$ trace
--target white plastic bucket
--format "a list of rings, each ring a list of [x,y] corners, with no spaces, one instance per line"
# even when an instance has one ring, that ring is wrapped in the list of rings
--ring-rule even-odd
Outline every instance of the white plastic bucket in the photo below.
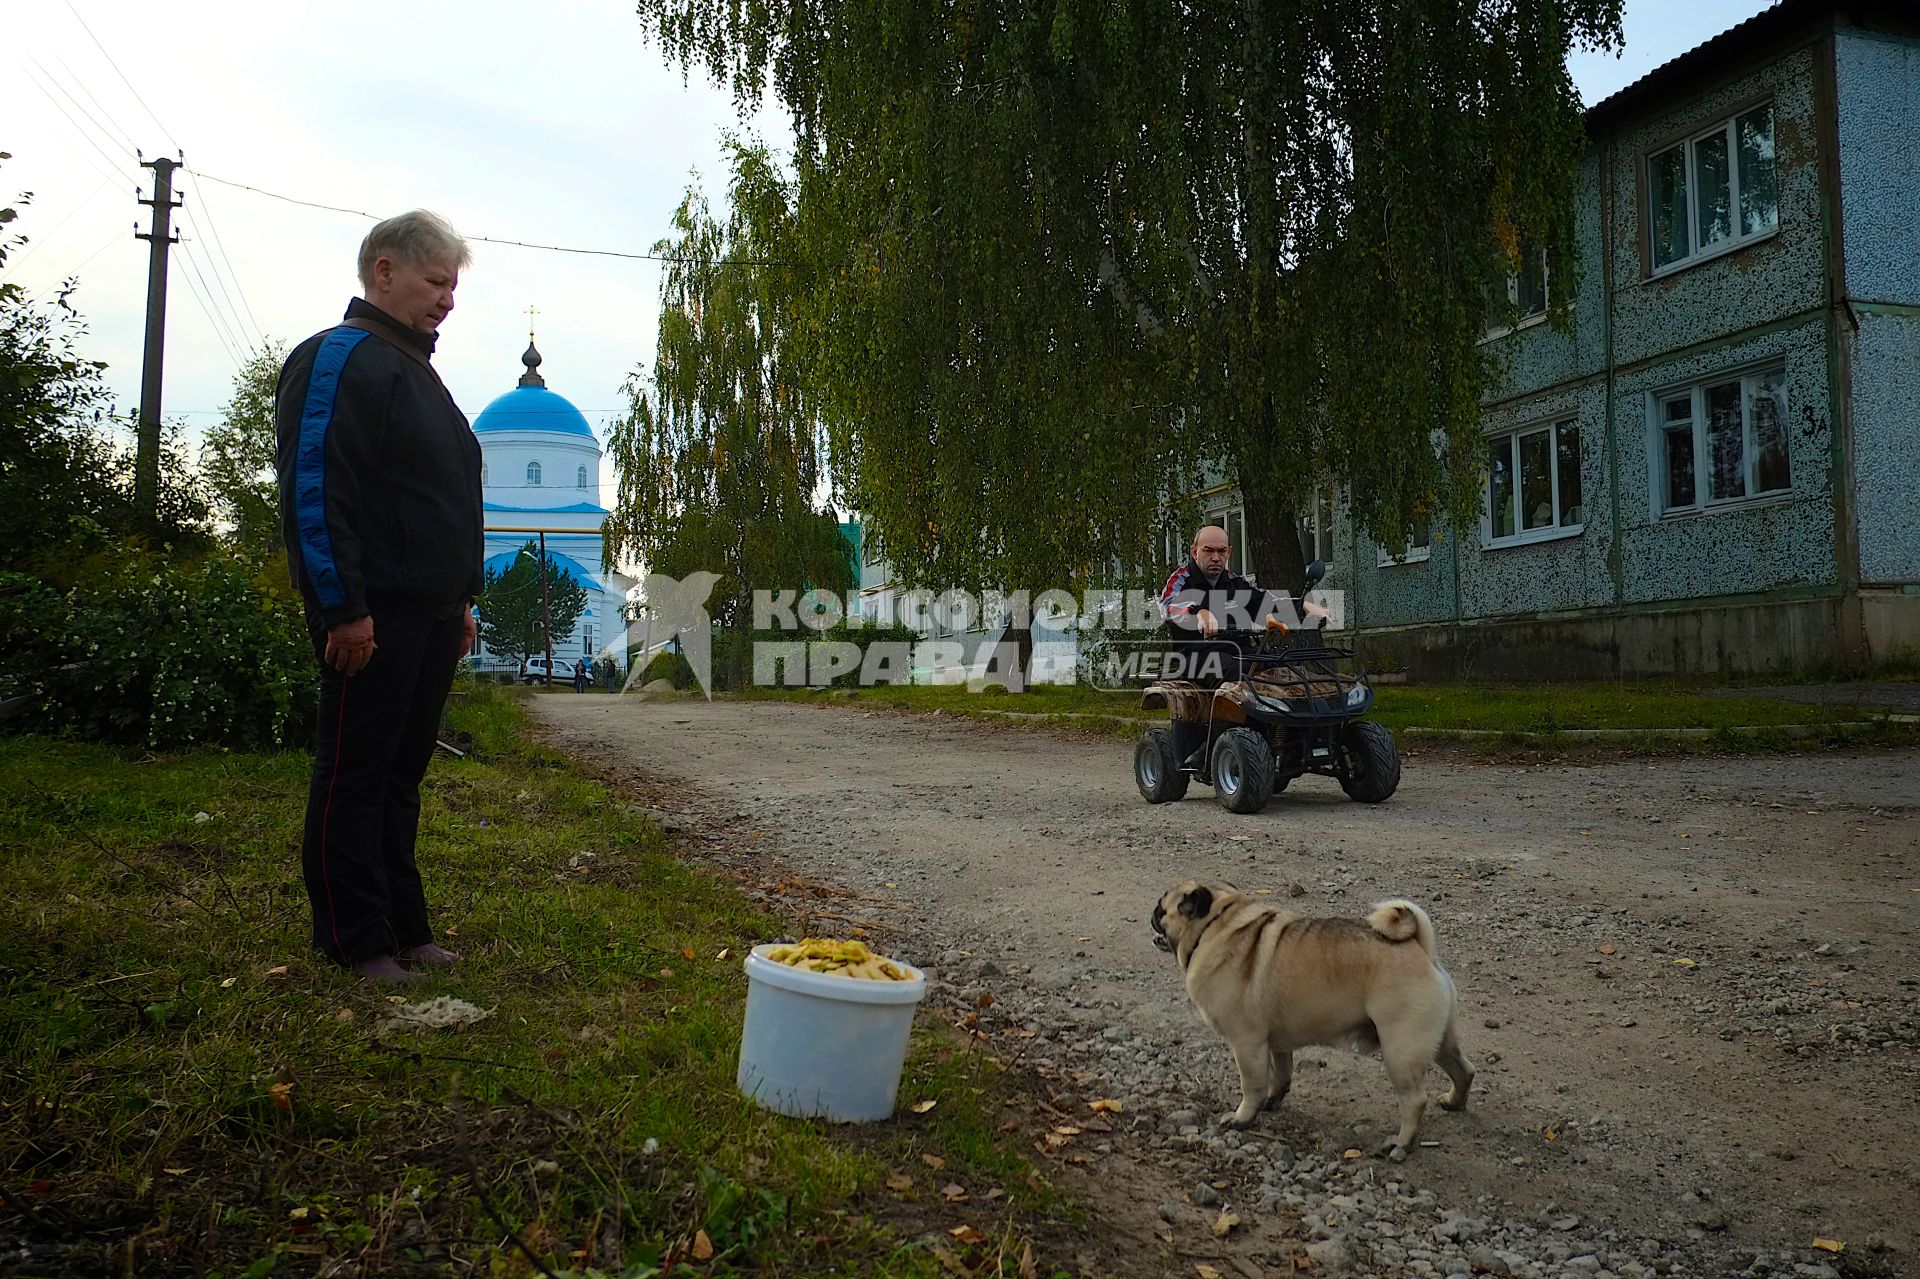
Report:
[[[908,981],[871,980],[830,976],[771,961],[764,955],[775,943],[756,946],[744,961],[749,985],[737,1080],[741,1092],[777,1113],[846,1122],[883,1120],[892,1115],[916,1006],[927,989],[924,973],[907,964],[898,965],[912,975]]]

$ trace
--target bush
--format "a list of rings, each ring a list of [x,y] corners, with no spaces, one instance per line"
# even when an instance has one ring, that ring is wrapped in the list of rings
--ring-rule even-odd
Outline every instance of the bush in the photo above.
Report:
[[[110,565],[88,565],[64,594],[22,573],[0,573],[0,695],[32,698],[23,723],[37,731],[162,748],[214,745],[252,747],[302,745],[310,735],[318,681],[298,603],[251,580],[244,571],[224,560],[170,561],[156,555],[135,554]]]

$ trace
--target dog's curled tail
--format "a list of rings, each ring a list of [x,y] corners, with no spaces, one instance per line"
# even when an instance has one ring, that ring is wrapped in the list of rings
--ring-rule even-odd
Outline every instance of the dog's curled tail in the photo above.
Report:
[[[1430,957],[1434,957],[1436,948],[1434,931],[1429,917],[1422,907],[1406,899],[1390,899],[1376,904],[1367,918],[1368,925],[1378,934],[1390,941],[1397,942],[1415,940]]]

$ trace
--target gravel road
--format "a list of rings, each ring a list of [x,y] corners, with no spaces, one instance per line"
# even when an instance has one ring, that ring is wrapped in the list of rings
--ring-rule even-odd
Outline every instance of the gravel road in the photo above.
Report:
[[[689,847],[835,933],[859,922],[938,976],[951,1008],[994,995],[984,1020],[998,1052],[1078,1095],[1122,1100],[1113,1133],[1082,1132],[1056,1155],[1129,1231],[1139,1274],[1234,1272],[1449,1276],[1886,1275],[1920,1273],[1920,931],[1920,757],[1892,750],[1504,765],[1445,751],[1410,754],[1398,795],[1376,808],[1351,803],[1330,779],[1300,778],[1257,817],[1228,815],[1197,785],[1184,802],[1152,808],[1133,789],[1129,743],[844,706],[547,695],[530,701],[552,738],[642,796]],[[1242,1135],[1212,1122],[1238,1098],[1230,1057],[1188,1004],[1174,962],[1149,945],[1147,917],[1161,892],[1186,877],[1225,879],[1305,913],[1359,915],[1377,898],[1404,894],[1426,905],[1462,999],[1462,1043],[1480,1071],[1468,1113],[1429,1111],[1421,1148],[1402,1166],[1366,1156],[1393,1127],[1393,1098],[1379,1061],[1328,1048],[1302,1053],[1291,1098]],[[1243,1221],[1222,1240],[1208,1228],[1226,1211]]]

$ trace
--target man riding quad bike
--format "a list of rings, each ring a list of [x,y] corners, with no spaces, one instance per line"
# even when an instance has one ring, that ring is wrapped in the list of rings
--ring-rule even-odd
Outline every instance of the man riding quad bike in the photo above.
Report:
[[[1265,593],[1226,569],[1225,532],[1209,526],[1196,535],[1192,561],[1171,578],[1161,600],[1174,645],[1169,675],[1145,688],[1143,706],[1170,711],[1170,726],[1145,733],[1135,751],[1135,776],[1141,793],[1151,804],[1181,800],[1194,778],[1214,788],[1216,801],[1234,813],[1256,813],[1293,778],[1309,771],[1336,778],[1351,798],[1375,804],[1391,796],[1399,783],[1400,761],[1392,737],[1381,725],[1365,719],[1374,698],[1363,667],[1338,668],[1354,659],[1352,650],[1327,647],[1321,636],[1328,614],[1320,606]],[[1326,575],[1324,563],[1309,565],[1302,597]],[[1260,625],[1221,625],[1223,616],[1230,624],[1258,617]]]

